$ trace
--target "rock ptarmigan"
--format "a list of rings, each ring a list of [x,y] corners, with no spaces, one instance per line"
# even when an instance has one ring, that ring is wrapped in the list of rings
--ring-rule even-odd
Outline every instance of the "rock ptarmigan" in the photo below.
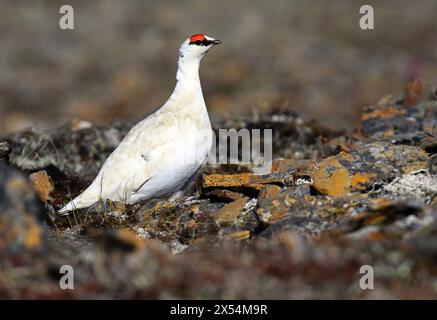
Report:
[[[178,66],[176,78],[177,82],[174,90],[167,102],[158,110],[137,124],[133,127],[103,164],[97,176],[88,188],[57,212],[65,214],[74,210],[89,207],[102,200],[109,200],[131,204],[144,200],[175,194],[187,184],[207,158],[212,145],[212,130],[201,88],[199,73],[200,62],[207,52],[214,46],[222,42],[202,34],[195,34],[182,43],[179,51]]]

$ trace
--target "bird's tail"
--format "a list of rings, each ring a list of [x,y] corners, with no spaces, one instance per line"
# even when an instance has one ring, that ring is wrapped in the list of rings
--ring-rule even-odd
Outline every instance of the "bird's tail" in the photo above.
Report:
[[[99,196],[95,191],[92,185],[88,188],[84,192],[68,203],[62,208],[58,211],[59,214],[66,215],[70,214],[71,211],[74,211],[80,209],[89,207],[95,204],[99,200]]]

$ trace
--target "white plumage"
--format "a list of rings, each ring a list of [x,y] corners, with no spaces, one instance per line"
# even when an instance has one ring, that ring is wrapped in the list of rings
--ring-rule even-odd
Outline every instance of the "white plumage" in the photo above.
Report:
[[[181,46],[179,53],[176,87],[167,102],[157,111],[134,126],[104,163],[92,184],[82,193],[62,208],[58,213],[65,213],[77,209],[89,207],[101,200],[107,199],[128,204],[157,197],[171,195],[178,191],[191,179],[207,157],[212,145],[212,135],[211,126],[201,88],[198,70],[201,60],[208,50],[221,41],[200,34],[196,34],[187,39]]]

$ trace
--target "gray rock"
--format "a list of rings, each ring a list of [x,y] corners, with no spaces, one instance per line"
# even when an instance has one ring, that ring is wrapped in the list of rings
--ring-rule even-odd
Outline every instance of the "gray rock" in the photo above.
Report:
[[[45,240],[45,233],[43,223],[44,208],[37,198],[27,177],[21,173],[7,165],[4,161],[0,160],[0,255],[4,254],[20,252],[24,249],[27,250],[35,250],[40,249],[44,246]]]

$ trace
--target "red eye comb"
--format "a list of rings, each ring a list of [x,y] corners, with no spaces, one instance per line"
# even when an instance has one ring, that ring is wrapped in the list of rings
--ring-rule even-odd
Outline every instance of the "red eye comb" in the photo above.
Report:
[[[205,36],[202,34],[195,34],[190,37],[190,43],[193,43],[197,41],[202,41],[206,40]]]

